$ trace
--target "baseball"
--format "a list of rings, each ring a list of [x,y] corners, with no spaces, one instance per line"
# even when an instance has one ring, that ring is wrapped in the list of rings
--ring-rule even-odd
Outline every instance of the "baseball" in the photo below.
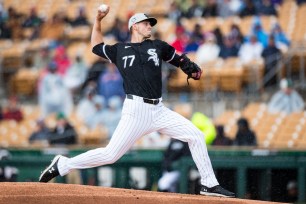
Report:
[[[108,5],[104,4],[101,4],[98,9],[102,12],[104,12],[108,9]]]

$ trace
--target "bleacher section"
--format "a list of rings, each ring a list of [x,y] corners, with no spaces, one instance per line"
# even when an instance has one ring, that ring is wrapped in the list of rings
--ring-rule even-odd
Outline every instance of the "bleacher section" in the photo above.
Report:
[[[251,103],[240,111],[232,111],[228,110],[214,120],[215,125],[223,125],[225,128],[225,132],[228,137],[234,139],[237,129],[237,120],[241,117],[246,118],[250,123],[250,127],[256,134],[259,147],[268,148],[305,148],[306,134],[305,135],[306,125],[306,112],[297,113],[293,113],[288,115],[282,113],[276,114],[268,113],[266,104],[262,103]]]
[[[41,113],[38,106],[28,105],[23,105],[22,110],[24,118],[21,122],[9,121],[0,121],[0,146],[5,147],[10,147],[19,146],[26,147],[36,145],[41,146],[48,145],[48,143],[40,143],[29,144],[29,138],[31,134],[36,128],[36,122],[39,117]],[[98,127],[94,129],[89,129],[74,113],[68,117],[69,122],[74,126],[78,135],[78,144],[84,145],[97,144],[102,144],[108,140],[107,135],[107,130],[103,127]],[[45,120],[46,126],[50,128],[54,128],[56,124],[56,119],[55,115],[49,115]]]
[[[263,71],[264,67],[262,62],[253,62],[247,65],[241,65],[236,57],[232,59],[220,60],[206,64],[200,65],[205,71],[200,85],[192,86],[191,90],[198,91],[217,89],[222,91],[239,92],[245,87],[249,85],[254,85],[259,88],[263,78]],[[170,3],[155,0],[157,1],[107,1],[103,2],[110,4],[112,11],[106,19],[102,27],[105,32],[113,23],[116,16],[126,21],[129,13],[139,11],[145,8],[145,12],[157,15],[159,22],[157,29],[160,32],[163,39],[169,42],[173,39],[175,24],[170,20],[161,16],[166,13]],[[305,41],[306,26],[303,22],[303,15],[306,11],[306,4],[298,7],[293,0],[287,0],[278,8],[280,17],[268,16],[260,16],[264,30],[269,32],[272,24],[278,21],[292,41],[292,52],[295,50],[294,46],[302,47]],[[93,0],[84,2],[85,1],[50,1],[46,0],[42,1],[29,0],[25,1],[7,1],[4,1],[4,7],[14,6],[18,12],[24,13],[28,13],[31,7],[35,6],[41,15],[48,19],[57,11],[64,9],[69,17],[75,17],[78,10],[82,5],[85,9],[91,23],[94,17],[96,8],[99,2]],[[32,41],[10,41],[6,40],[0,41],[0,55],[2,59],[3,72],[14,72],[24,66],[26,53],[38,51],[44,44],[40,42],[55,37],[46,30],[45,38]],[[71,57],[75,56],[78,53],[86,53],[84,57],[87,64],[91,64],[98,58],[90,52],[89,40],[91,26],[86,26],[76,27],[66,26],[62,32],[56,31],[57,35],[59,32],[64,38],[69,39],[68,49]],[[206,18],[182,19],[182,23],[186,30],[191,31],[196,22],[201,25],[204,32],[211,31],[216,27],[220,27],[224,34],[227,34],[232,23],[238,24],[244,36],[249,33],[252,21],[252,17],[238,18],[240,17],[231,17],[226,19],[218,18]],[[306,54],[305,50],[299,50],[294,53],[283,53],[291,58],[292,71],[298,72],[300,57],[306,58]],[[180,89],[185,79],[179,79],[186,76],[182,74],[178,74],[176,78],[170,79],[169,84],[169,88]],[[105,41],[111,43],[115,42],[111,39]],[[210,84],[212,86],[204,86]]]
[[[256,133],[258,146],[262,148],[280,148],[287,149],[296,148],[304,149],[306,145],[306,111],[298,113],[293,113],[288,115],[284,114],[272,114],[267,111],[267,105],[263,103],[250,103],[243,109],[239,111],[228,110],[213,120],[215,125],[224,125],[226,135],[234,140],[237,129],[237,120],[241,117],[246,118],[250,123],[250,128]],[[29,144],[28,140],[30,135],[36,129],[36,121],[40,114],[40,110],[38,106],[24,105],[22,111],[24,115],[24,119],[19,123],[12,121],[2,121],[0,124],[0,146],[6,147],[9,146],[21,146],[26,147],[36,145],[48,145],[43,143]],[[101,127],[90,129],[74,114],[69,116],[69,120],[76,129],[79,139],[79,144],[100,144],[108,141],[106,129]],[[55,115],[50,115],[46,120],[46,125],[51,128],[54,127],[56,122]],[[175,110],[179,112],[187,110]]]
[[[47,26],[42,38],[30,41],[18,38],[11,40],[0,40],[0,60],[2,73],[14,73],[9,82],[5,77],[2,84],[9,85],[10,92],[15,94],[28,95],[37,94],[36,85],[39,78],[39,71],[32,70],[26,67],[26,61],[33,58],[34,54],[43,49],[50,40],[58,37],[67,39],[67,52],[70,59],[74,58],[78,54],[82,54],[86,63],[90,65],[99,58],[92,53],[89,42],[91,30],[91,26],[72,27],[65,25],[52,33]],[[225,126],[226,134],[233,139],[236,131],[236,122],[239,117],[244,116],[250,121],[251,127],[256,133],[259,146],[267,148],[306,148],[306,112],[288,115],[282,114],[269,114],[265,104],[259,103],[252,103],[239,111],[227,111],[214,120],[215,124],[221,124]],[[168,89],[177,91],[186,90],[196,92],[219,91],[241,93],[245,86],[254,85],[260,89],[263,78],[264,68],[263,62],[253,62],[246,65],[241,63],[238,58],[234,57],[224,60],[220,59],[209,63],[199,65],[205,70],[200,81],[189,80],[190,86],[186,84],[186,75],[180,70],[168,81]],[[285,55],[291,62],[292,71],[298,72],[300,68],[300,59],[303,58],[306,62],[306,25],[305,21],[306,5],[297,6],[294,0],[285,0],[278,9],[279,17],[260,16],[264,29],[269,33],[272,23],[278,22],[292,42],[291,48]],[[163,16],[169,11],[171,1],[153,0],[148,1],[138,0],[105,0],[102,2],[110,5],[111,11],[103,23],[103,31],[109,29],[113,24],[116,17],[127,21],[129,14],[136,12],[145,12],[157,17],[159,23],[157,30],[161,35],[162,39],[170,43],[175,33],[175,23]],[[75,17],[79,8],[84,6],[89,22],[92,22],[96,14],[96,10],[101,2],[94,0],[83,1],[79,0],[4,0],[3,5],[6,9],[11,6],[17,9],[19,13],[28,14],[30,9],[35,6],[40,16],[48,20],[57,12],[63,11],[70,17]],[[39,106],[31,106],[23,105],[24,120],[19,123],[11,121],[0,121],[0,146],[29,146],[28,137],[35,128],[35,122],[40,116]],[[206,18],[182,19],[182,24],[190,32],[196,23],[200,24],[203,31],[211,31],[219,26],[223,33],[227,34],[232,23],[238,24],[243,34],[249,34],[252,22],[252,17],[238,18],[240,17],[232,17],[224,19],[218,18]],[[101,128],[90,130],[73,114],[68,118],[75,127],[79,136],[79,144],[85,144],[100,143],[107,140],[105,130]],[[47,118],[47,125],[52,128],[55,123],[54,115]],[[106,43],[115,43],[114,39],[105,38]],[[32,30],[24,30],[22,36],[27,36]],[[195,57],[194,52],[187,55],[194,61]],[[15,31],[17,37],[20,31]]]

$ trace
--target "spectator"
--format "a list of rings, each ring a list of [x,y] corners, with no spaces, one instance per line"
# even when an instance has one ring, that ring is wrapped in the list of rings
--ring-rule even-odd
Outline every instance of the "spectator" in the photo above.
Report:
[[[23,115],[22,111],[21,111],[19,106],[17,97],[10,97],[8,103],[8,104],[3,113],[3,119],[6,120],[16,120],[14,121],[19,122],[23,120]]]
[[[251,35],[250,40],[250,42],[247,42],[243,43],[238,53],[239,58],[242,62],[243,64],[247,64],[253,61],[254,60],[261,60],[261,54],[263,50],[263,48],[262,44],[257,41],[257,37],[255,35]]]
[[[104,127],[105,125],[105,121],[109,119],[107,118],[106,117],[106,113],[105,115],[106,109],[106,102],[104,98],[105,97],[97,96],[93,98],[94,108],[95,108],[93,113],[90,118],[89,116],[88,119],[84,121],[87,126],[92,129],[94,129],[100,126]]]
[[[217,4],[216,0],[207,0],[203,10],[202,17],[206,18],[209,17],[216,17],[218,13],[217,12]]]
[[[201,25],[200,26],[197,22],[194,27],[192,32],[191,32],[190,36],[194,38],[197,43],[198,44],[202,44],[204,41],[204,37]]]
[[[183,53],[185,49],[187,42],[188,39],[186,34],[185,31],[184,27],[180,25],[179,24],[176,28],[175,33],[176,38],[174,40],[171,44],[175,49],[178,53]]]
[[[255,133],[250,129],[248,121],[244,118],[240,118],[237,122],[238,129],[236,135],[234,142],[234,145],[243,146],[257,146],[257,141]]]
[[[0,171],[0,182],[17,182],[18,174],[19,176],[19,171],[16,167],[8,166],[4,165],[3,167],[1,164]]]
[[[50,63],[51,59],[51,51],[48,46],[49,45],[45,45],[37,52],[34,55],[33,69],[37,70],[38,71],[42,70],[43,68],[47,67],[48,63]]]
[[[220,28],[221,27],[217,27],[213,30],[212,34],[213,33],[216,39],[216,42],[219,47],[223,46],[223,37],[224,37],[222,32]]]
[[[277,81],[277,65],[279,61],[281,58],[281,54],[280,50],[276,47],[275,42],[273,37],[272,35],[269,39],[269,41],[268,45],[263,51],[261,56],[264,58],[265,67],[264,74],[266,75],[269,73],[274,73],[272,78],[265,84],[265,87],[272,86],[276,85]]]
[[[273,2],[272,4],[271,0],[262,0],[262,3],[258,9],[258,12],[256,12],[260,15],[272,15],[277,16],[277,12],[275,8]]]
[[[229,35],[233,40],[235,45],[239,50],[244,41],[244,37],[238,25],[236,24],[232,24],[231,27],[229,34]]]
[[[113,25],[105,34],[107,36],[111,36],[115,38],[117,42],[125,42],[129,40],[130,38],[130,34],[126,23],[122,21],[118,18],[116,18]]]
[[[211,119],[202,113],[198,112],[196,112],[192,115],[191,120],[191,122],[200,130],[202,131],[205,137],[205,141],[207,145],[211,145],[212,143],[216,137],[216,131],[215,127],[212,122]]]
[[[214,35],[210,33],[208,34],[207,34],[205,38],[206,40],[198,49],[196,53],[196,59],[195,61],[200,65],[205,64],[203,63],[211,62],[215,60],[217,60],[218,57],[220,52],[220,48],[216,43],[216,39]]]
[[[125,22],[119,21],[119,29],[114,33],[113,33],[115,37],[118,42],[126,42],[130,40],[130,32],[127,25],[129,25]]]
[[[54,56],[53,59],[54,61],[57,65],[57,73],[61,75],[61,76],[65,76],[66,73],[71,64],[70,59],[69,60],[68,56],[66,52],[66,48],[62,45],[60,45],[57,47],[56,48],[54,52]]]
[[[49,143],[52,144],[60,144],[67,145],[76,144],[77,142],[77,134],[73,127],[68,121],[66,117],[63,113],[58,113],[56,119],[57,119],[57,123],[55,128],[54,129],[50,131],[49,139]]]
[[[230,0],[218,0],[218,16],[219,16],[223,18],[227,18],[227,17],[235,15],[237,11],[235,7],[236,7],[235,3],[237,3],[237,1],[235,0],[236,1]]]
[[[84,122],[88,121],[92,118],[95,113],[96,110],[95,105],[95,98],[103,98],[100,96],[96,95],[96,91],[94,87],[90,86],[87,86],[84,91],[84,95],[82,99],[79,102],[76,109],[76,113],[78,118]]]
[[[100,76],[106,71],[107,67],[107,63],[109,62],[101,58],[100,58],[96,60],[89,68],[87,72],[87,76],[85,82],[84,82],[82,87],[84,88],[85,87],[89,84],[93,83],[97,84],[98,80],[99,80],[99,76]]]
[[[3,22],[1,23],[0,24],[0,39],[11,39],[12,37],[12,31],[9,27],[7,23]]]
[[[235,46],[234,41],[230,36],[225,36],[223,42],[224,42],[223,45],[220,50],[219,57],[223,58],[224,59],[231,57],[237,57],[238,55],[238,53],[239,49]]]
[[[5,21],[5,26],[9,32],[7,34],[3,34],[7,36],[6,37],[10,36],[14,39],[18,39],[22,37],[23,36],[22,27],[22,15],[17,12],[13,7],[9,7],[8,10],[8,18],[6,22]]]
[[[43,19],[38,16],[37,11],[35,7],[32,7],[30,10],[30,14],[25,20],[22,25],[23,27],[27,28],[31,27],[29,28],[40,27],[43,23]]]
[[[39,95],[38,93],[40,107],[42,111],[42,117],[46,117],[47,116],[51,113],[58,112],[62,112],[66,114],[64,115],[69,115],[71,112],[73,106],[72,99],[71,95],[68,90],[64,85],[63,81],[60,75],[56,73],[57,69],[57,65],[55,62],[51,62],[48,66],[48,72],[44,77],[39,88]]]
[[[194,28],[189,37],[188,41],[186,45],[185,50],[184,52],[188,53],[189,52],[196,52],[200,44],[201,45],[204,41],[204,36],[202,32],[201,27],[199,24],[195,24]]]
[[[0,38],[4,38],[9,39],[11,38],[12,31],[10,29],[7,24],[8,15],[6,11],[3,6],[3,4],[1,1],[0,6]]]
[[[263,30],[262,25],[260,18],[256,17],[255,17],[253,21],[252,27],[251,30],[251,35],[255,35],[257,38],[258,42],[259,42],[264,46],[262,47],[266,47],[268,43],[268,37],[267,33]]]
[[[118,96],[112,96],[109,100],[108,104],[108,108],[105,112],[103,120],[104,121],[103,123],[106,128],[107,128],[108,134],[108,138],[111,138],[119,122],[121,117],[122,105],[122,99]]]
[[[285,202],[292,203],[296,203],[298,200],[298,190],[296,181],[292,180],[293,181],[289,181],[286,187],[287,193],[285,200]]]
[[[89,25],[89,23],[87,19],[86,12],[85,8],[84,7],[80,7],[77,12],[78,12],[76,18],[72,20],[71,19],[71,24],[73,27],[80,26],[85,26]]]
[[[122,86],[123,82],[123,80],[117,68],[114,64],[110,63],[108,63],[107,66],[107,70],[103,73],[100,75],[98,83],[98,91],[99,95],[103,96],[107,102],[110,97],[115,96],[125,97],[124,91]]]
[[[215,139],[212,144],[212,145],[217,146],[231,146],[233,142],[231,139],[226,136],[224,131],[224,127],[223,125],[220,125],[216,126],[216,128],[217,134]]]
[[[6,20],[7,16],[7,14],[6,10],[3,5],[3,2],[0,2],[0,24],[4,22]]]
[[[197,51],[200,44],[197,42],[195,37],[194,36],[190,36],[186,45],[185,50],[184,48],[184,53],[195,52]]]
[[[240,12],[239,15],[241,17],[252,16],[257,14],[255,5],[254,4],[252,0],[244,0],[244,6]]]
[[[166,14],[168,19],[172,20],[174,22],[178,25],[180,21],[181,17],[182,19],[183,14],[178,4],[176,3],[178,2],[172,1],[171,5],[170,6],[169,12]]]
[[[174,162],[185,156],[191,156],[191,154],[189,150],[188,143],[177,140],[176,140],[172,138],[165,152],[164,153],[164,157],[162,163],[162,172],[163,170],[162,177],[159,179],[158,184],[158,190],[164,192],[177,192],[177,186],[180,175],[180,172],[177,170],[173,170],[172,166]]]
[[[282,29],[280,25],[277,23],[276,23],[272,26],[271,35],[274,37],[276,45],[283,53],[287,51],[290,45],[290,41],[287,37],[285,33]]]
[[[69,67],[67,72],[64,78],[64,83],[66,87],[72,91],[73,94],[76,90],[77,89],[81,87],[81,86],[85,81],[87,73],[87,68],[85,63],[81,55],[77,55],[75,58],[75,59],[71,66]]]
[[[37,142],[42,143],[47,142],[48,144],[48,140],[50,131],[45,124],[44,120],[42,119],[40,119],[36,121],[36,128],[34,132],[30,135],[29,142],[32,144]]]
[[[199,4],[197,0],[193,0],[191,1],[191,5],[188,9],[186,13],[186,17],[188,18],[201,17],[203,13],[203,7]]]
[[[296,90],[294,90],[292,81],[287,79],[282,79],[280,82],[280,90],[275,93],[268,104],[268,111],[271,113],[278,113],[283,112],[287,114],[289,114],[295,112],[300,112],[304,110],[304,106],[305,106],[303,98],[300,95]]]

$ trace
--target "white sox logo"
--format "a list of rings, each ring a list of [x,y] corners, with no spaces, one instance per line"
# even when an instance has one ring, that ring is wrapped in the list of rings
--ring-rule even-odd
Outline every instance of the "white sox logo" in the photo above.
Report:
[[[151,55],[148,59],[148,61],[152,59],[154,61],[155,65],[155,66],[159,66],[159,59],[156,52],[156,49],[150,49],[146,52],[150,55]]]

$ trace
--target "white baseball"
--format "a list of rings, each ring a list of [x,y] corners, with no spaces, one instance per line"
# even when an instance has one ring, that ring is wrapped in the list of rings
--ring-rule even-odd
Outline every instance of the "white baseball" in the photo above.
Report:
[[[104,12],[108,9],[108,5],[104,4],[101,4],[98,9],[102,12]]]

